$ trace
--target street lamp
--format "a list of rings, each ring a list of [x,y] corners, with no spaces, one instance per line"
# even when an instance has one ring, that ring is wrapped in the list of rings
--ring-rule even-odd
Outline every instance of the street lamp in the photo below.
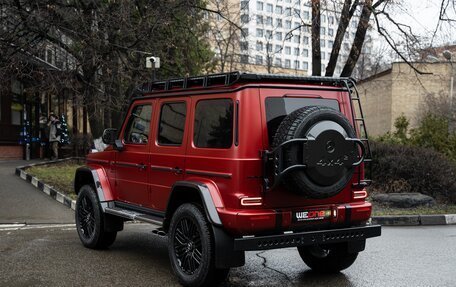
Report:
[[[442,53],[444,57],[450,64],[451,68],[450,88],[449,99],[449,117],[448,128],[449,132],[451,132],[452,120],[453,119],[452,112],[453,93],[453,89],[454,75],[452,63],[452,54],[450,51],[446,50]]]

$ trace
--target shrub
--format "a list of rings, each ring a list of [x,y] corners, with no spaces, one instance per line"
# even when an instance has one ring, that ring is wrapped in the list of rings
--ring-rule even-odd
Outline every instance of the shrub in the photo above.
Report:
[[[456,183],[455,179],[456,171],[456,165],[441,154],[431,149],[396,144],[376,142],[371,143],[373,157],[371,177],[373,181],[371,188],[371,192],[417,192],[434,197],[437,201],[446,203],[449,202],[456,203]]]

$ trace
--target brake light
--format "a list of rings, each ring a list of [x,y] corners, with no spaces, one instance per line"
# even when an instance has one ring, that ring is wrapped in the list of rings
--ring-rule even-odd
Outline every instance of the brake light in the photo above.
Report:
[[[365,199],[367,196],[367,192],[364,188],[363,190],[355,191],[353,191],[353,199]]]
[[[245,198],[241,198],[241,205],[244,206],[258,206],[262,205],[262,198],[260,197],[243,197]]]

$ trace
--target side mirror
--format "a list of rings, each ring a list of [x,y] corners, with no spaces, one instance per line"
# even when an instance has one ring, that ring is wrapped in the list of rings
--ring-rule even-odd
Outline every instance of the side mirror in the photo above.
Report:
[[[103,131],[102,139],[103,143],[109,145],[113,145],[117,139],[117,129],[113,128],[108,128]]]

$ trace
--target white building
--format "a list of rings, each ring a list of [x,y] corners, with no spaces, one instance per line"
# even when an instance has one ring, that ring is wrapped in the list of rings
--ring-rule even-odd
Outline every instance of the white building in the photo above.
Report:
[[[312,62],[311,39],[311,0],[227,0],[240,8],[240,25],[242,29],[239,45],[239,64],[271,67],[275,69],[289,71],[293,70],[297,73],[302,74],[311,72]],[[325,73],[326,66],[329,60],[339,22],[340,13],[335,11],[342,7],[327,7],[321,6],[321,50],[322,73]],[[359,17],[355,15],[352,19],[346,31],[338,59],[335,75],[339,75],[342,70],[350,51],[357,27]],[[364,45],[363,50],[370,51],[372,45],[371,41],[367,40]],[[334,2],[329,0],[330,5],[334,6]]]

